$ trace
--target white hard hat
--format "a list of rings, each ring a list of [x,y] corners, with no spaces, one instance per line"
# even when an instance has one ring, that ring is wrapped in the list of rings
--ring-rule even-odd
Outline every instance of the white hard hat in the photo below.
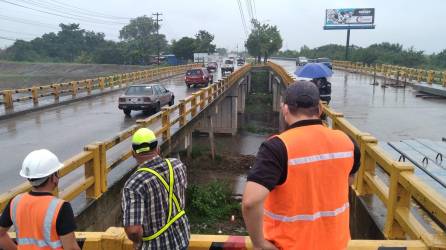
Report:
[[[64,166],[59,160],[53,153],[48,150],[43,149],[33,151],[26,156],[22,164],[22,168],[19,175],[25,178],[34,179],[46,177],[56,172]]]

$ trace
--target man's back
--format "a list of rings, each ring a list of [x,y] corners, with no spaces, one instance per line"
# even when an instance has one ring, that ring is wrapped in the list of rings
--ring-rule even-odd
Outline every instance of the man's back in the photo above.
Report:
[[[122,204],[123,210],[123,221],[124,226],[135,225],[142,225],[143,229],[143,236],[146,237],[154,234],[166,225],[168,217],[169,205],[169,194],[167,190],[160,180],[154,174],[144,171],[137,171],[128,179],[124,187]],[[189,235],[189,222],[185,214],[176,221],[163,233],[154,239],[143,243],[143,249],[177,249],[182,248],[188,245]],[[186,170],[184,165],[178,159],[169,159],[173,168],[174,176],[174,184],[173,193],[178,199],[181,209],[184,209],[185,201],[185,192],[187,185]],[[169,185],[169,168],[167,162],[157,155],[155,158],[139,166],[141,167],[152,169],[161,175]],[[179,213],[173,203],[172,217]]]
[[[271,191],[265,203],[265,211],[264,224],[266,238],[275,241],[280,246],[286,249],[341,249],[346,246],[349,239],[348,218],[348,177],[353,164],[353,144],[349,138],[341,132],[332,130],[320,125],[313,125],[290,129],[278,136],[282,140],[286,147],[288,155],[288,171],[286,181]]]

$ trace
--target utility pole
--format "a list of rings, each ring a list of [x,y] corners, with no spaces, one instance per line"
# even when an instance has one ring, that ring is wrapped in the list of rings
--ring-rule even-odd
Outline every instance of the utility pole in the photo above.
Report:
[[[159,29],[159,22],[163,21],[162,19],[158,19],[160,18],[158,17],[162,15],[162,13],[157,12],[151,15],[156,16],[156,21],[157,37],[157,64],[159,67],[160,63],[160,46]]]
[[[350,29],[347,29],[347,34],[346,47],[345,56],[345,60],[348,61],[349,59],[349,54],[350,38]]]

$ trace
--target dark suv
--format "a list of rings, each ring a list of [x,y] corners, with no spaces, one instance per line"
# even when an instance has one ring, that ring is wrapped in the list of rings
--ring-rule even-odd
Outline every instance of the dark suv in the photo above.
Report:
[[[209,73],[209,71],[205,68],[199,68],[197,69],[191,69],[186,72],[185,78],[185,82],[188,88],[192,85],[196,86],[197,85],[201,85],[208,86],[208,84],[213,82],[213,75]]]
[[[206,67],[209,72],[214,71],[216,71],[218,67],[218,66],[217,62],[210,62],[206,65],[208,66]]]
[[[322,63],[329,68],[332,69],[332,63],[330,59],[328,58],[317,58],[316,61],[318,63]]]

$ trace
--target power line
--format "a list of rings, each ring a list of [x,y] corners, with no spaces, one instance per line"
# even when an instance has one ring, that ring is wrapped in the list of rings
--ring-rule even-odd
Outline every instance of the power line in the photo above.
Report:
[[[0,39],[4,40],[15,41],[18,39],[15,39],[7,37],[0,36]]]
[[[81,18],[85,18],[93,21],[94,23],[95,21],[102,22],[109,22],[119,24],[124,24],[115,21],[115,18],[109,18],[90,14],[86,14],[77,10],[75,10],[68,8],[64,6],[60,6],[49,3],[39,1],[31,0],[15,0],[25,4],[27,4],[41,9],[54,11],[58,14],[62,13],[62,14]],[[110,19],[113,21],[107,20],[102,20],[105,19]]]
[[[253,19],[253,15],[252,11],[251,2],[250,0],[245,0],[245,2],[248,12],[250,19],[249,18],[250,24],[252,19]]]
[[[20,7],[36,11],[44,13],[55,16],[72,19],[75,20],[85,21],[95,23],[110,25],[125,25],[125,23],[119,23],[103,22],[105,21],[99,22],[94,20],[90,20],[83,18],[78,18],[70,16],[60,14],[47,11],[33,8],[28,6],[26,6],[19,4],[10,2],[6,0],[0,0],[2,2],[6,3]]]
[[[35,37],[40,37],[41,35],[27,33],[15,31],[8,30],[6,29],[1,29],[0,27],[0,31],[11,33],[25,35]]]
[[[159,67],[160,63],[160,45],[159,28],[160,28],[159,23],[159,22],[164,20],[160,19],[159,18],[160,15],[161,17],[162,13],[159,13],[157,12],[151,15],[157,16],[156,17],[156,21],[157,37],[157,56],[158,54],[157,60],[157,64]]]
[[[128,20],[132,19],[128,17],[123,17],[111,15],[106,14],[99,12],[81,8],[70,4],[55,0],[48,0],[57,4],[66,8],[67,9],[71,8],[76,10],[76,9],[80,11],[81,12],[95,14],[101,16],[103,16],[104,18],[115,19],[119,19]]]
[[[252,0],[252,4],[254,8],[254,12],[255,18],[257,18],[256,15],[257,17],[256,5],[255,4],[255,0]]]
[[[246,38],[248,35],[248,30],[245,19],[242,5],[241,4],[240,0],[237,0],[238,5],[239,9],[242,22],[242,24],[245,34]]]
[[[27,19],[20,18],[7,16],[3,15],[0,15],[0,19],[6,20],[7,21],[19,23],[26,24],[34,26],[43,27],[49,28],[54,30],[58,30],[58,26],[56,25],[49,24],[31,20]]]

